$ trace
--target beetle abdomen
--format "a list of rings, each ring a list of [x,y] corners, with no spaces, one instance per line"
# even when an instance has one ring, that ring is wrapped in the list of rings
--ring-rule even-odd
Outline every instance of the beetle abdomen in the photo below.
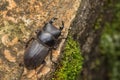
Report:
[[[49,48],[48,48],[45,46],[41,44],[36,40],[34,40],[27,49],[25,53],[24,59],[24,63],[27,68],[29,69],[33,69],[37,67],[42,63],[49,52]]]

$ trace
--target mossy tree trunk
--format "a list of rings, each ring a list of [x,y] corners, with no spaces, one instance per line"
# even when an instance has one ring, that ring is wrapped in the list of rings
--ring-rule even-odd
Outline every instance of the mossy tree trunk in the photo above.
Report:
[[[106,17],[104,15],[106,11],[105,10],[105,6],[107,2],[107,0],[82,0],[81,3],[81,4],[78,9],[78,11],[75,18],[74,19],[74,20],[71,25],[71,28],[70,35],[72,35],[73,39],[79,42],[81,47],[83,57],[84,57],[83,67],[82,69],[82,73],[81,71],[78,77],[78,80],[106,80],[108,79],[105,67],[104,65],[106,64],[102,58],[103,58],[99,50],[99,47],[98,47],[100,40],[100,38],[102,34],[102,32],[104,28],[104,23],[106,19],[105,19]]]

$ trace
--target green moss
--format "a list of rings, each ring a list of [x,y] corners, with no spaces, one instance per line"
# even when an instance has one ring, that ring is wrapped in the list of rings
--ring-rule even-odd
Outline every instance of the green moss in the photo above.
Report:
[[[82,67],[82,61],[83,59],[81,55],[80,48],[78,43],[72,39],[73,38],[69,36],[67,40],[66,45],[64,50],[64,54],[62,60],[62,61],[59,66],[59,69],[55,72],[54,77],[52,80],[75,80],[76,77],[80,71]]]
[[[95,30],[99,30],[97,29],[101,28],[101,25],[100,25],[102,21],[102,16],[101,14],[97,20],[96,19],[96,23],[94,29]]]

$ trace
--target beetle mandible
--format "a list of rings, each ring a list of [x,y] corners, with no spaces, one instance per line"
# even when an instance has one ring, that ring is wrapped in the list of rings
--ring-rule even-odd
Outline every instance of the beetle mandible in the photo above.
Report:
[[[28,47],[27,47],[25,52],[24,55],[24,63],[26,68],[29,69],[34,69],[40,66],[44,61],[44,60],[48,54],[55,46],[58,40],[60,35],[61,35],[61,31],[63,30],[64,26],[64,24],[62,20],[62,25],[59,29],[54,26],[53,23],[57,18],[52,18],[49,22],[45,24],[41,30],[37,31],[36,35],[36,39],[35,37],[29,45],[28,43]]]

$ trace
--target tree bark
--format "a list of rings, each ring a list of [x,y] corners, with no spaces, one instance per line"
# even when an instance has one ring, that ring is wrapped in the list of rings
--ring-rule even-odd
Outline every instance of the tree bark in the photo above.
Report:
[[[76,17],[75,16],[73,23],[72,21],[70,35],[72,35],[74,39],[75,40],[79,42],[81,47],[82,52],[84,59],[83,68],[78,77],[78,80],[107,80],[106,69],[105,71],[102,65],[106,63],[104,62],[103,61],[102,56],[99,51],[98,45],[100,40],[101,34],[104,28],[105,17],[104,16],[104,8],[106,1],[104,0],[82,0],[77,12]],[[99,28],[98,25],[96,29],[96,24],[99,23]],[[100,61],[100,64],[97,64],[97,61]],[[98,20],[101,19],[100,21]]]
[[[65,25],[63,32],[65,38],[67,36],[69,27],[72,20],[75,17],[77,9],[78,9],[80,2],[79,0],[36,0],[0,0],[0,43],[0,79],[3,80],[35,80],[39,79],[44,80],[49,80],[53,71],[54,71],[54,66],[50,60],[48,55],[46,59],[46,65],[41,65],[38,69],[34,70],[28,70],[23,66],[19,66],[19,64],[24,63],[23,60],[24,53],[25,49],[25,42],[26,42],[32,37],[37,36],[33,33],[38,29],[40,29],[44,26],[44,22],[48,22],[51,18],[56,17],[59,19],[57,21],[56,19],[55,25],[59,28],[60,25],[61,27],[61,21],[64,21]],[[53,60],[56,62],[60,54],[60,52],[65,40],[62,40],[60,44],[59,45],[58,49],[53,51]],[[41,66],[45,66],[41,69],[43,70],[39,70],[39,69]]]
[[[35,36],[34,32],[38,29],[43,27],[44,26],[44,22],[48,22],[52,17],[57,17],[58,19],[55,24],[57,26],[61,25],[61,21],[65,21],[65,27],[63,31],[64,38],[65,37],[67,37],[68,31],[71,26],[70,34],[69,32],[69,34],[73,36],[73,38],[79,42],[81,47],[82,52],[85,59],[84,60],[83,70],[81,75],[82,77],[77,80],[83,79],[81,80],[94,80],[91,77],[92,72],[91,69],[92,62],[100,55],[96,52],[97,50],[97,46],[99,42],[100,36],[103,29],[101,25],[97,30],[94,26],[97,21],[98,17],[99,17],[101,12],[102,12],[102,8],[104,4],[104,0],[81,0],[83,1],[77,0],[47,0],[49,1],[43,0],[1,0],[0,3],[0,18],[1,16],[0,23],[0,79],[3,80],[38,80],[36,79],[44,80],[48,80],[51,78],[52,74],[55,70],[55,65],[53,65],[49,58],[49,54],[48,57],[44,60],[46,60],[47,64],[43,66],[42,70],[38,70],[42,67],[40,66],[38,69],[34,70],[28,70],[23,66],[19,66],[20,63],[24,63],[23,60],[24,53],[25,49],[24,46],[25,46],[24,42],[27,42],[30,38],[31,36]],[[63,55],[60,52],[64,44],[65,40],[62,40],[59,45],[58,49],[53,51],[53,61],[57,61],[60,55]],[[101,77],[100,75],[99,78]]]

